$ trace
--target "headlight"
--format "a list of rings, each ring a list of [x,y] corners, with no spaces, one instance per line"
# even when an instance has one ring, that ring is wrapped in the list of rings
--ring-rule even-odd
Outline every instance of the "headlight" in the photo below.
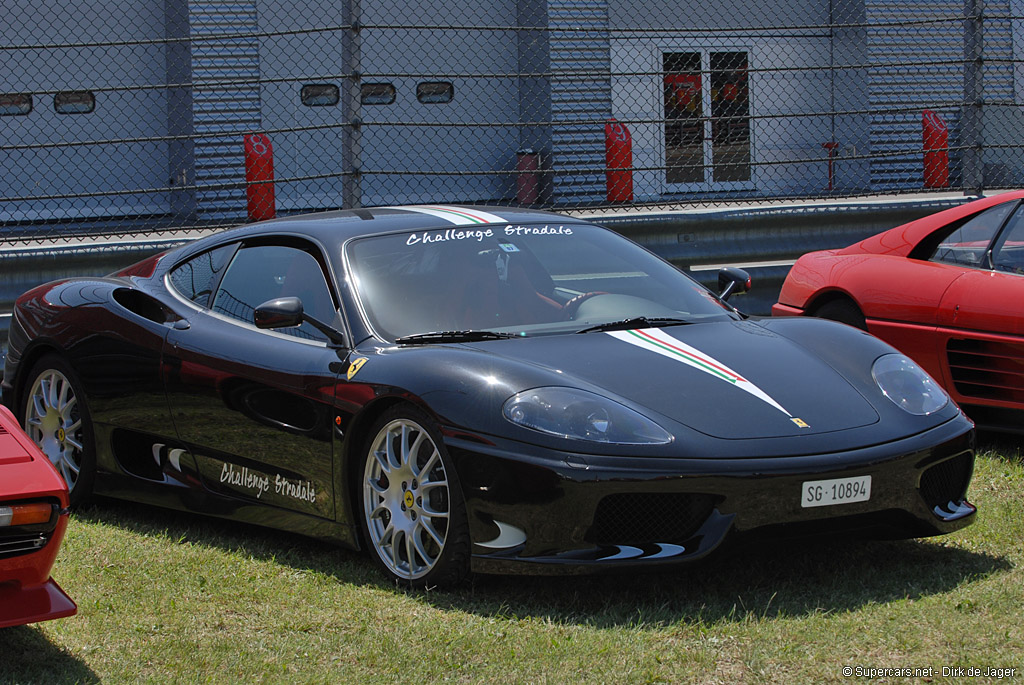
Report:
[[[933,413],[943,408],[949,400],[948,396],[931,377],[906,356],[899,354],[889,354],[878,358],[872,368],[872,376],[884,395],[898,406],[911,414],[923,416]]]
[[[654,444],[665,444],[671,442],[672,436],[654,422],[630,408],[606,398],[583,390],[558,387],[543,387],[519,393],[506,401],[503,407],[503,415],[512,422],[527,428],[560,437],[593,442],[629,445]]]

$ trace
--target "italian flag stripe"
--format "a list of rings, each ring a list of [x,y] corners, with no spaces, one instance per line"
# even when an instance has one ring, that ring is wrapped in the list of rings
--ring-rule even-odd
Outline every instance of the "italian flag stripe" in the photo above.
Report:
[[[636,329],[621,331],[609,331],[608,335],[637,347],[684,364],[724,381],[752,395],[791,418],[790,413],[760,388],[720,362],[668,334],[663,329]]]
[[[665,340],[659,340],[645,330],[629,330],[628,333],[651,343],[692,362],[711,373],[733,383],[744,381],[742,377],[727,368],[716,363],[712,360],[684,349]]]
[[[485,212],[461,207],[438,205],[424,205],[420,206],[394,207],[388,208],[421,213],[445,220],[456,225],[475,225],[493,223],[503,223],[507,221],[499,216]]]

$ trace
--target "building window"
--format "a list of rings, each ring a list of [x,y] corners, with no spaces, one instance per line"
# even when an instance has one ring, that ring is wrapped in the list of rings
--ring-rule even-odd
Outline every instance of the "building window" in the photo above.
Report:
[[[367,83],[362,85],[360,91],[361,95],[360,100],[362,105],[388,105],[394,103],[396,98],[396,91],[394,86],[390,83]]]
[[[751,181],[751,148],[748,76],[749,54],[743,51],[695,51],[663,52],[663,77],[666,163],[666,182],[670,184],[697,184],[747,182]]]
[[[58,93],[54,97],[54,107],[56,112],[60,114],[84,114],[93,112],[95,108],[95,95],[90,91],[67,91]]]
[[[449,82],[424,82],[417,84],[416,93],[418,101],[425,104],[440,104],[449,103],[453,100],[454,90],[453,84]]]
[[[0,116],[20,116],[29,114],[32,110],[33,103],[31,94],[17,93],[19,94],[0,94]]]
[[[333,84],[307,84],[302,86],[300,96],[302,104],[309,107],[336,106],[340,100],[340,94],[339,87]]]

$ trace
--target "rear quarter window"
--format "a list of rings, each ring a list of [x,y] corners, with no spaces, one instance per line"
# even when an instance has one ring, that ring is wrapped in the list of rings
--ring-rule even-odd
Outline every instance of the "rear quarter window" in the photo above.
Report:
[[[186,299],[202,307],[208,307],[211,293],[218,282],[235,248],[234,244],[219,247],[194,257],[171,270],[168,276],[168,282],[173,289]]]

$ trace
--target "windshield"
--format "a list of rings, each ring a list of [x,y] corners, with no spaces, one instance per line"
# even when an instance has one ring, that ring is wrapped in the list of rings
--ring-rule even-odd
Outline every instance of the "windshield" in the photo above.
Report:
[[[579,331],[593,326],[638,317],[686,323],[735,318],[735,313],[707,290],[669,264],[609,230],[586,224],[513,225],[442,229],[355,239],[347,245],[347,261],[359,302],[374,331],[389,341],[432,332],[492,331],[522,335]]]

